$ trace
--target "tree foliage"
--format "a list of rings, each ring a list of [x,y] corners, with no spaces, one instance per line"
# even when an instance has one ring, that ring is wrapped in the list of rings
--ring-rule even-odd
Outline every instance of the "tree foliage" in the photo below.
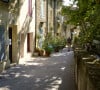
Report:
[[[94,38],[95,39],[99,39],[100,40],[99,36],[100,38],[100,0],[74,0],[74,1],[73,5],[76,1],[77,3],[77,8],[75,7],[72,6],[74,5],[68,6],[63,6],[62,9],[62,16],[63,14],[66,18],[66,23],[70,23],[76,25],[78,24],[81,28],[81,30],[80,37],[81,41],[85,42],[85,43],[89,41],[92,42]]]

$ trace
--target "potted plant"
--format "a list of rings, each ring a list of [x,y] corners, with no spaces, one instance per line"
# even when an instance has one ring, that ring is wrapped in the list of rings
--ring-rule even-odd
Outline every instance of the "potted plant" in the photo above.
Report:
[[[42,47],[45,52],[45,55],[49,55],[48,56],[53,52],[53,48],[51,42],[51,36],[48,34],[45,39],[43,43],[43,46]]]
[[[44,47],[43,47],[45,51],[45,56],[50,56],[50,55],[53,51],[53,47],[50,45],[44,45]]]
[[[54,39],[52,39],[52,45],[54,49],[55,52],[58,52],[59,50],[59,46],[60,44],[58,35],[57,37],[56,35]]]

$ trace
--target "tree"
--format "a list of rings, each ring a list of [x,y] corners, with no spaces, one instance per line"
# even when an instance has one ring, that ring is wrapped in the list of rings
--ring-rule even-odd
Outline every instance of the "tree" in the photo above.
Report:
[[[76,25],[78,24],[81,28],[80,37],[80,38],[83,44],[84,43],[91,42],[94,40],[92,39],[97,39],[100,35],[100,29],[99,31],[100,27],[100,0],[74,0],[73,4],[70,6],[63,6],[62,9],[62,16],[63,14],[66,18],[66,16],[70,19],[68,20],[67,18],[66,23],[70,23]],[[76,2],[77,2],[77,8],[75,7],[73,7]]]

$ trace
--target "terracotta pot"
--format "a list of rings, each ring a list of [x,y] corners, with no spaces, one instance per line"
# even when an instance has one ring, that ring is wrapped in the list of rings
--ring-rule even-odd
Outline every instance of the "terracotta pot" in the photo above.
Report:
[[[45,50],[44,56],[49,57],[51,53],[46,51]]]

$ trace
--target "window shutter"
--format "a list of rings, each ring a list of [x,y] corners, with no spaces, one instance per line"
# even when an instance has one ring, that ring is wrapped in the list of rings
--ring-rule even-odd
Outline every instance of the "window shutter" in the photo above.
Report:
[[[32,16],[32,0],[28,0],[28,13],[31,18]]]
[[[3,25],[0,25],[0,61],[5,59],[5,37],[4,36],[5,30]]]

